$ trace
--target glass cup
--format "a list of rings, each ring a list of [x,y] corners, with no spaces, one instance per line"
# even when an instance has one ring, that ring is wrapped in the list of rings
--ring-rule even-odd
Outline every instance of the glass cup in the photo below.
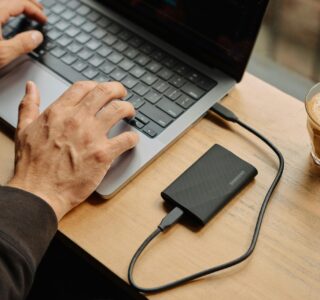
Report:
[[[307,126],[311,140],[311,154],[314,161],[316,165],[320,166],[320,83],[318,83],[310,90],[306,97],[305,101],[305,105],[308,117],[307,122]]]

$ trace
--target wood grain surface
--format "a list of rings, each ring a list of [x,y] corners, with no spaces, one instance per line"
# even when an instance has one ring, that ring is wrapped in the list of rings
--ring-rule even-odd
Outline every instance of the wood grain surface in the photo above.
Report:
[[[95,195],[64,218],[59,227],[60,231],[119,276],[125,280],[130,259],[139,245],[155,228],[166,213],[160,193],[165,188],[180,174],[215,143],[220,144],[257,167],[259,173],[255,180],[227,206],[202,230],[195,232],[180,224],[158,238],[147,249],[137,264],[135,275],[137,283],[146,287],[156,286],[229,260],[241,255],[249,245],[259,209],[264,196],[275,175],[278,165],[277,158],[264,144],[236,125],[230,124],[210,114],[190,130],[113,198],[106,201]],[[309,140],[306,128],[306,113],[302,103],[248,74],[222,103],[232,109],[243,120],[271,139],[283,152],[286,162],[284,175],[267,210],[257,248],[252,257],[245,263],[231,270],[220,273],[176,289],[156,295],[151,295],[149,299],[245,299],[320,299],[320,170],[313,165],[309,153]],[[4,184],[13,173],[13,142],[0,132],[0,183]]]

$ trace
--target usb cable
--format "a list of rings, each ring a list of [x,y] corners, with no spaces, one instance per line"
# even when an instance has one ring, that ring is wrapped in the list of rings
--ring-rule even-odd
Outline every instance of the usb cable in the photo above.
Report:
[[[272,195],[282,176],[284,168],[284,159],[280,151],[270,141],[255,130],[240,120],[234,113],[218,103],[211,108],[211,111],[217,114],[224,119],[237,124],[247,130],[260,139],[272,149],[279,159],[279,165],[277,173],[267,193],[261,206],[252,238],[252,240],[246,252],[239,257],[223,264],[215,266],[197,273],[185,277],[181,279],[164,285],[152,288],[146,288],[138,286],[134,281],[133,274],[134,267],[138,259],[144,250],[154,238],[158,236],[162,232],[166,231],[180,220],[184,213],[181,209],[177,207],[167,214],[165,218],[161,222],[155,231],[143,242],[134,255],[130,263],[128,271],[128,279],[130,284],[137,290],[144,293],[157,293],[177,287],[190,282],[201,277],[232,267],[241,263],[249,257],[253,252],[256,246],[264,216]]]

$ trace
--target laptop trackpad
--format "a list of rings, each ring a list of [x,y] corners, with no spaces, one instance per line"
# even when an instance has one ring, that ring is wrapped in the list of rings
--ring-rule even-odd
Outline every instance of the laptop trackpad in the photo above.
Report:
[[[42,111],[54,101],[67,89],[69,85],[57,77],[45,68],[30,60],[27,60],[0,79],[0,117],[14,127],[16,127],[18,114],[18,106],[25,93],[25,86],[27,81],[30,80],[34,81],[37,85],[40,91],[41,99],[41,103],[40,110]]]

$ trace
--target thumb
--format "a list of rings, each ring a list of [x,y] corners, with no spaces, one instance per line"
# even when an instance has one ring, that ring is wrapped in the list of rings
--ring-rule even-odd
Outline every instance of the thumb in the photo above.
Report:
[[[26,93],[23,99],[20,104],[19,109],[17,132],[18,136],[21,131],[22,131],[38,118],[40,114],[39,108],[40,102],[40,96],[39,91],[35,83],[31,81],[28,81],[26,87]]]
[[[8,40],[0,40],[0,67],[4,66],[8,64],[15,59],[21,55],[28,53],[37,48],[43,41],[43,37],[42,33],[38,31],[33,30],[18,34],[12,38]]]

